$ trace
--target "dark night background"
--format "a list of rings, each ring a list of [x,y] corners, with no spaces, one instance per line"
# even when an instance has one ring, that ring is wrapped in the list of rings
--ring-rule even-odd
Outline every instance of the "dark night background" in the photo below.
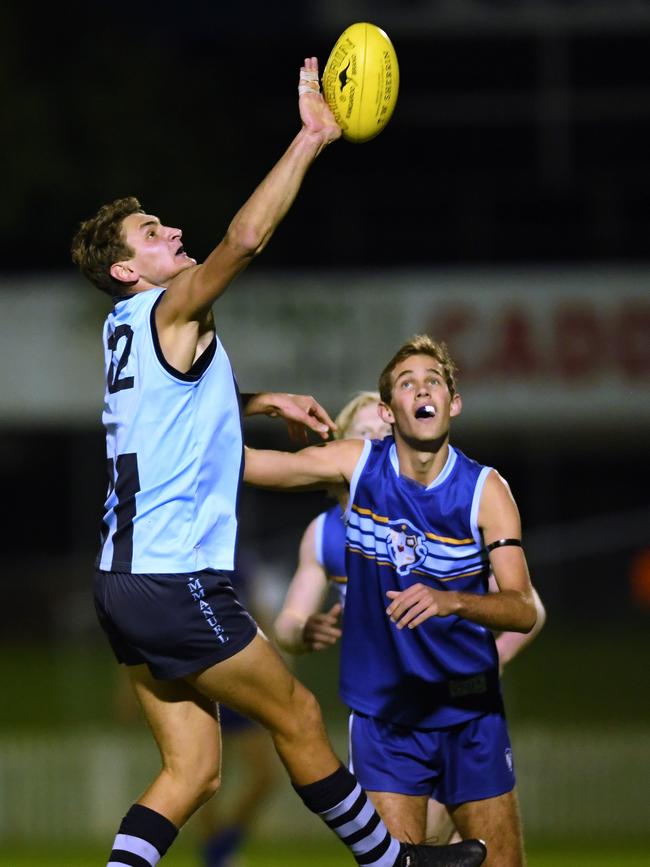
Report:
[[[28,283],[78,279],[68,256],[74,227],[108,200],[133,194],[166,224],[183,227],[187,251],[201,260],[222,237],[231,218],[300,128],[295,87],[303,57],[318,55],[321,71],[337,36],[353,21],[373,20],[390,34],[400,62],[400,92],[395,114],[382,134],[368,144],[337,143],[320,156],[288,217],[254,267],[261,275],[315,269],[319,277],[369,269],[440,269],[549,268],[585,268],[597,273],[632,265],[650,277],[650,0],[349,0],[313,2],[73,2],[43,7],[9,0],[0,6],[0,131],[2,138],[2,190],[0,212],[0,300],[9,300]],[[548,625],[506,677],[508,708],[515,726],[541,727],[550,740],[532,740],[539,773],[524,772],[524,782],[550,787],[530,814],[536,832],[648,837],[629,799],[642,811],[648,797],[628,791],[628,774],[644,775],[648,741],[627,754],[626,728],[610,761],[612,780],[588,776],[610,753],[588,746],[625,725],[648,728],[647,631],[650,608],[650,534],[648,530],[648,419],[622,424],[607,405],[593,423],[576,428],[560,417],[546,420],[544,430],[458,428],[453,441],[470,455],[499,469],[510,483],[522,513],[531,574],[548,610]],[[7,700],[0,715],[0,734],[112,724],[115,666],[96,621],[89,587],[106,479],[99,390],[96,424],[79,423],[59,412],[43,422],[0,418],[0,479],[4,493],[0,623],[0,677]],[[322,493],[284,495],[243,490],[241,537],[245,550],[286,583],[295,567],[298,542],[308,521],[331,502]],[[335,655],[298,661],[297,670],[322,697],[326,713],[341,714],[336,695]],[[251,445],[291,446],[281,423],[265,420],[245,423]],[[570,724],[585,730],[586,756],[560,739]],[[647,354],[641,385],[650,400]],[[372,315],[359,342],[373,340]],[[16,365],[4,346],[3,367]],[[602,812],[588,798],[603,796]],[[567,780],[555,784],[565,764]]]
[[[470,263],[647,260],[650,123],[650,7],[643,26],[624,15],[626,4],[591,4],[621,11],[603,23],[526,25],[477,28],[437,24],[401,30],[395,8],[412,12],[436,3],[361,3],[396,23],[390,32],[398,51],[402,83],[398,106],[389,128],[369,146],[340,145],[326,153],[327,169],[316,172],[268,252],[264,266]],[[28,4],[2,4],[2,92],[6,160],[3,174],[2,263],[9,270],[68,268],[68,242],[74,225],[108,198],[134,193],[155,213],[174,215],[202,252],[210,250],[239,204],[283,150],[297,128],[295,82],[303,54],[315,53],[323,66],[335,37],[350,18],[324,23],[315,11],[321,4],[202,3],[140,5],[119,2],[59,5],[35,14]],[[484,9],[530,8],[531,3],[476,3]],[[581,3],[542,3],[541,8],[580,8]]]

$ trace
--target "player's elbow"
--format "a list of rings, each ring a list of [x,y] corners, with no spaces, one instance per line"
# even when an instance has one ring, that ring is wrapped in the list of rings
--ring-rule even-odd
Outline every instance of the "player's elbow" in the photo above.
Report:
[[[291,613],[282,611],[273,623],[273,635],[278,646],[282,650],[293,655],[298,654],[304,651],[302,640],[302,623]]]
[[[547,613],[544,605],[537,594],[535,596],[535,606],[536,614],[535,631],[538,632],[544,627],[547,619]]]
[[[235,224],[230,226],[224,240],[225,244],[232,250],[237,258],[246,259],[251,259],[258,255],[264,248],[268,242],[267,233],[264,232],[263,228],[252,222],[250,223]]]
[[[272,632],[276,643],[281,650],[291,653],[293,650],[291,643],[291,637],[288,633],[286,626],[282,618],[279,618],[274,621]]]
[[[265,487],[268,481],[263,462],[258,454],[258,450],[245,446],[244,451],[244,459],[243,482],[254,486]]]
[[[519,631],[525,634],[530,633],[536,626],[538,619],[538,611],[533,599],[532,598],[523,600],[523,603],[520,618],[520,626]]]

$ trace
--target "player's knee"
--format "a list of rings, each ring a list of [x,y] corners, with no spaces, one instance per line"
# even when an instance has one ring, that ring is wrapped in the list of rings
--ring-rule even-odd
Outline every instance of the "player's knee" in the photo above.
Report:
[[[281,700],[277,697],[271,708],[262,719],[277,745],[279,741],[286,743],[296,743],[311,739],[319,732],[323,730],[322,713],[316,697],[304,685],[294,678],[287,691],[283,692]]]
[[[311,732],[319,729],[322,725],[322,713],[320,705],[314,694],[303,685],[297,682],[297,686],[294,691],[294,701],[295,707],[294,716],[295,724],[299,731],[304,732]]]
[[[211,798],[217,791],[221,785],[220,771],[218,762],[206,759],[202,761],[196,760],[179,763],[170,763],[165,766],[165,771],[170,775],[177,790],[185,792],[185,796],[196,808]]]
[[[211,799],[216,793],[220,787],[221,783],[221,779],[218,767],[209,768],[202,768],[198,775],[194,777],[195,795],[197,803],[202,804]]]
[[[221,786],[221,781],[220,776],[217,774],[205,780],[201,793],[203,802],[207,801],[215,795]]]

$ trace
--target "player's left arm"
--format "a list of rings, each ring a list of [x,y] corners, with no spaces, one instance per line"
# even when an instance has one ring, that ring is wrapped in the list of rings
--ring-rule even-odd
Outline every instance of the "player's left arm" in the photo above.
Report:
[[[244,482],[263,488],[283,490],[292,490],[327,489],[335,487],[348,486],[365,445],[365,441],[361,439],[343,439],[306,447],[294,452],[245,447]]]
[[[301,128],[287,149],[232,219],[224,237],[202,263],[182,271],[171,280],[156,310],[156,319],[160,333],[170,332],[172,337],[188,325],[203,321],[215,302],[232,282],[264,249],[293,204],[309,169],[326,146],[340,138],[342,132],[318,87],[318,63],[315,57],[306,58],[300,71],[299,108]]]
[[[400,629],[406,626],[413,628],[431,617],[455,615],[480,624],[494,630],[528,633],[535,627],[536,613],[533,592],[523,548],[517,544],[496,545],[490,552],[490,562],[499,592],[483,594],[475,594],[450,590],[441,591],[422,584],[415,584],[403,591],[387,591],[391,602],[386,611]],[[497,472],[492,470],[487,478],[482,494],[479,511],[478,522],[488,549],[492,543],[507,540],[521,541],[521,523],[518,508],[507,484]]]
[[[336,431],[336,425],[322,406],[311,395],[298,395],[287,393],[264,392],[255,394],[241,394],[243,415],[248,416],[263,414],[272,417],[281,417],[285,419],[291,439],[299,444],[306,445],[308,441],[308,430],[312,430],[319,434],[323,439],[327,439],[330,433]]]
[[[295,654],[324,649],[336,643],[341,634],[338,622],[340,611],[340,606],[332,608],[329,612],[321,612],[328,591],[328,576],[316,553],[317,517],[310,522],[304,533],[300,543],[298,565],[289,585],[284,603],[274,622],[274,634],[278,644],[283,650]]]
[[[536,621],[534,627],[527,633],[511,631],[503,631],[496,637],[496,644],[499,660],[499,665],[501,670],[536,638],[546,623],[546,609],[537,591],[533,585],[532,591],[536,612]],[[498,584],[491,574],[489,587],[491,592],[499,592]]]

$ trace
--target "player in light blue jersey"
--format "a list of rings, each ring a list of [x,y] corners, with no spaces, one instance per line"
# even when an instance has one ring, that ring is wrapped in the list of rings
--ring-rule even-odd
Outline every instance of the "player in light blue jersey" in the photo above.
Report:
[[[123,818],[109,860],[110,866],[155,867],[186,821],[218,788],[220,777],[220,736],[216,701],[261,722],[267,729],[300,797],[343,841],[357,861],[377,867],[480,864],[483,859],[483,844],[451,848],[441,859],[431,847],[410,847],[389,834],[354,777],[330,749],[317,700],[296,680],[235,595],[230,578],[235,563],[238,488],[244,466],[238,392],[226,353],[215,333],[212,305],[231,282],[263,249],[292,204],[311,164],[342,133],[320,93],[317,58],[307,58],[300,72],[299,104],[302,126],[289,147],[231,222],[225,236],[201,265],[186,253],[181,231],[144,212],[135,198],[118,199],[81,225],[73,242],[73,259],[96,286],[113,297],[115,303],[104,328],[106,387],[104,407],[109,485],[95,579],[95,605],[118,660],[128,666],[132,684],[162,755],[162,771]],[[244,412],[283,415],[292,425],[303,423],[326,437],[333,423],[313,398],[263,393],[249,398]]]
[[[425,835],[427,803],[431,794],[445,804],[462,836],[486,839],[490,867],[523,867],[524,854],[512,759],[500,689],[494,631],[530,632],[537,622],[534,596],[522,547],[520,517],[509,487],[495,470],[472,461],[449,444],[450,420],[460,414],[463,403],[455,387],[454,368],[445,346],[419,335],[402,346],[380,375],[380,417],[393,428],[393,436],[380,440],[345,439],[293,453],[246,450],[245,481],[271,488],[348,486],[346,622],[342,642],[341,695],[355,714],[350,737],[352,764],[386,823],[394,834],[421,841]],[[489,572],[493,572],[499,592],[488,593]]]

